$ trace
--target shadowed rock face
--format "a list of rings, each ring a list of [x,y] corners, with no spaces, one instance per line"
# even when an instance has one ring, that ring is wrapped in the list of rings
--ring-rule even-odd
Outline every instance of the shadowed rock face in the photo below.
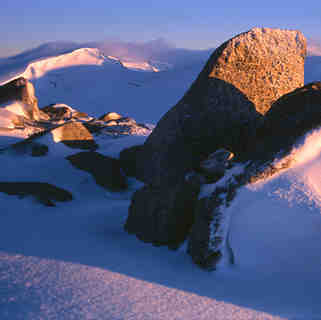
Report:
[[[25,105],[27,113],[29,120],[40,120],[40,114],[38,106],[38,102],[36,97],[34,88],[31,82],[22,77],[20,77],[0,87],[0,104],[7,102],[13,101],[17,101],[21,102]]]
[[[283,96],[274,103],[265,118],[264,125],[258,131],[258,141],[256,149],[259,154],[258,156],[262,158],[262,154],[269,152],[273,153],[284,149],[285,153],[291,147],[294,141],[308,131],[321,125],[321,82],[312,82]]]

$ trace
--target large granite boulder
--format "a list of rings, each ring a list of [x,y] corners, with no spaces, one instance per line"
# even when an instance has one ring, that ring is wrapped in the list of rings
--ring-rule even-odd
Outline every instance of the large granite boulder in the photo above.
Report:
[[[40,114],[38,106],[38,102],[35,95],[35,91],[34,87],[31,82],[29,82],[26,78],[21,77],[9,82],[2,86],[0,86],[0,104],[4,104],[16,101],[21,103],[24,115],[24,116],[30,120],[40,120]]]
[[[74,121],[70,121],[56,128],[51,131],[53,138],[55,142],[62,142],[67,146],[71,148],[82,149],[88,149],[92,150],[97,148],[97,144],[96,144],[92,135],[86,127],[82,123]]]
[[[220,147],[235,153],[236,159],[245,157],[255,145],[256,130],[263,123],[263,115],[279,97],[304,84],[304,60],[306,53],[306,41],[301,32],[277,29],[255,28],[231,39],[215,50],[195,82],[180,101],[164,115],[146,141],[143,148],[144,156],[139,156],[143,160],[141,178],[147,185],[134,195],[125,228],[145,240],[150,240],[150,229],[157,230],[159,223],[163,226],[160,233],[155,231],[151,241],[155,243],[165,243],[162,233],[175,233],[174,231],[168,232],[169,228],[178,228],[179,224],[174,225],[170,222],[180,216],[180,221],[190,221],[188,210],[183,206],[179,206],[172,210],[170,205],[177,202],[175,197],[181,196],[187,173],[193,171],[202,172],[201,163]],[[184,228],[185,237],[189,228]],[[139,225],[138,221],[146,221]]]
[[[78,169],[83,170],[91,174],[94,178],[97,184],[109,190],[114,191],[119,191],[123,190],[127,188],[127,182],[126,177],[120,165],[119,160],[101,154],[96,152],[81,152],[67,157],[66,159],[69,160],[72,165]]]
[[[231,39],[215,50],[202,71],[191,87],[178,104],[165,114],[147,140],[144,146],[148,155],[144,179],[149,183],[174,183],[201,160],[202,155],[206,156],[217,149],[223,147],[237,154],[241,153],[250,147],[260,115],[266,113],[272,104],[280,97],[304,84],[304,60],[306,52],[306,40],[300,32],[286,30],[262,28],[254,28]]]
[[[321,82],[312,82],[283,96],[274,103],[269,111],[266,115],[263,126],[258,131],[258,140],[256,148],[257,157],[263,158],[263,155],[269,153],[273,155],[275,152],[279,152],[282,148],[286,152],[291,148],[296,139],[308,131],[321,125]]]

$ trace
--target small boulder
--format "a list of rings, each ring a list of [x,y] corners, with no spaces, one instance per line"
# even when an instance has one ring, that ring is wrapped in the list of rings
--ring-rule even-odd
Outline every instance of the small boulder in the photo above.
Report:
[[[121,116],[121,115],[115,112],[110,112],[103,115],[104,116],[99,117],[99,121],[100,120],[107,122],[113,120],[118,120],[124,117]]]
[[[216,181],[221,177],[223,176],[230,162],[234,155],[231,152],[224,149],[220,149],[209,155],[209,157],[205,160],[201,161],[200,166],[200,171],[207,179],[207,183],[212,183]]]
[[[71,148],[82,149],[91,149],[89,150],[97,149],[97,145],[92,135],[86,127],[82,123],[73,121],[64,124],[56,128],[51,131],[53,138],[56,143],[61,142],[67,146]]]

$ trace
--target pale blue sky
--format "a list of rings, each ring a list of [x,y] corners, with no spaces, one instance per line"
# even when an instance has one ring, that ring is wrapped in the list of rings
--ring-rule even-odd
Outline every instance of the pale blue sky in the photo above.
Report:
[[[61,40],[83,42],[110,39],[129,41],[146,41],[162,37],[180,47],[197,49],[215,47],[232,36],[256,26],[275,27],[300,30],[309,38],[315,39],[321,42],[321,1],[317,0],[304,1],[300,0],[279,0],[259,1],[245,0],[235,1],[195,0],[191,1],[169,0],[118,0],[112,1],[102,0],[0,0],[0,19],[1,23],[0,40],[0,57],[11,55],[39,45],[45,42]]]

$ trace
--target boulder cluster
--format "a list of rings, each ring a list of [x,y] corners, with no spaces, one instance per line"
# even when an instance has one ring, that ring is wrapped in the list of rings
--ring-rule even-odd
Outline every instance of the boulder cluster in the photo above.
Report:
[[[298,137],[308,130],[321,124],[321,83],[312,83],[304,86],[304,62],[306,54],[306,40],[300,31],[261,28],[254,28],[229,40],[216,49],[195,81],[180,101],[162,117],[144,145],[123,151],[127,159],[136,159],[131,168],[131,173],[144,182],[145,186],[134,193],[124,229],[146,242],[176,248],[188,240],[188,252],[195,263],[207,269],[213,269],[222,258],[224,252],[229,252],[228,260],[233,263],[233,254],[228,242],[229,228],[223,209],[228,207],[235,196],[239,187],[249,182],[275,153],[290,146]],[[203,185],[216,182],[214,189],[208,196],[201,196],[200,191]]]
[[[0,87],[0,129],[3,135],[10,134],[25,138],[20,142],[6,146],[1,152],[5,152],[34,157],[46,157],[54,146],[52,142],[64,144],[73,153],[65,158],[75,168],[90,173],[98,185],[110,191],[121,191],[127,188],[127,178],[123,167],[126,163],[99,153],[99,145],[98,141],[131,135],[149,135],[152,129],[148,125],[138,123],[133,119],[114,112],[107,113],[96,119],[65,104],[52,104],[39,109],[33,84],[24,78],[18,78]],[[46,206],[54,206],[56,201],[71,201],[73,198],[70,192],[48,183],[32,182],[0,182],[0,191],[9,195],[31,196]]]

